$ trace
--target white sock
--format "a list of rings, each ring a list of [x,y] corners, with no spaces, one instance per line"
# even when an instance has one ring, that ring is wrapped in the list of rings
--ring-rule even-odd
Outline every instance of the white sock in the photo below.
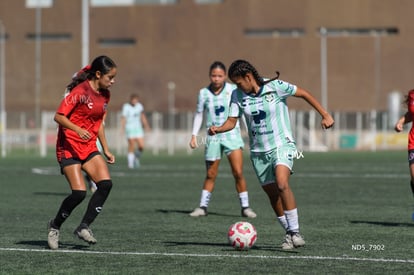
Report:
[[[277,217],[278,220],[281,225],[285,231],[288,231],[288,225],[287,220],[285,215]]]
[[[128,167],[130,168],[134,168],[135,156],[135,154],[133,153],[128,153],[127,157],[128,163]]]
[[[211,197],[211,193],[210,192],[206,190],[202,190],[201,198],[200,203],[200,207],[205,207],[207,208]]]
[[[241,206],[242,208],[246,208],[250,206],[249,205],[248,192],[246,191],[244,192],[239,193],[239,197]]]
[[[298,215],[297,208],[290,210],[286,210],[284,211],[286,218],[288,226],[288,227],[287,231],[294,232],[299,232],[299,228]]]

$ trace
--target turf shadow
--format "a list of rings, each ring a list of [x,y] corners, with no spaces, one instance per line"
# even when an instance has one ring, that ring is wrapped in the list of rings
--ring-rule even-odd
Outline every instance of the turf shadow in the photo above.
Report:
[[[235,249],[230,246],[227,242],[225,243],[200,242],[178,242],[170,241],[168,242],[164,242],[162,243],[166,246],[189,246],[187,245],[194,246],[205,246],[218,247],[222,247],[224,251],[234,251]],[[258,246],[256,245],[249,249],[250,250],[271,251],[288,253],[293,254],[297,254],[300,252],[297,250],[283,250],[282,248],[278,248],[274,246]]]
[[[363,224],[376,225],[390,227],[414,227],[414,223],[405,223],[393,222],[375,221],[364,221],[352,220],[354,221],[350,221],[350,223],[355,224]]]
[[[155,211],[161,213],[165,214],[176,213],[183,214],[189,215],[192,211],[184,210],[164,209],[158,209]],[[214,212],[208,212],[208,215],[216,216],[231,217],[241,217],[238,215],[233,215],[220,213]]]

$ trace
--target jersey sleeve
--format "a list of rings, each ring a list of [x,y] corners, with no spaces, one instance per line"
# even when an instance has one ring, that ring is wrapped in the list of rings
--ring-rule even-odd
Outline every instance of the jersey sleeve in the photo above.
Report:
[[[295,95],[297,88],[297,86],[285,81],[281,80],[275,80],[271,82],[271,83],[273,87],[276,91],[279,97],[284,98]]]
[[[407,106],[408,108],[409,113],[410,111],[411,117],[414,113],[414,91],[410,91],[408,94],[407,102],[408,106]]]
[[[80,90],[74,89],[64,97],[64,98],[61,102],[56,112],[65,116],[68,116],[72,111],[78,104],[81,97],[81,95],[78,91]]]
[[[128,108],[127,104],[124,104],[122,108],[122,115],[123,117],[127,117],[128,113]]]
[[[196,113],[194,117],[193,124],[192,135],[197,136],[200,129],[202,125],[203,119],[203,113]]]
[[[231,97],[228,116],[231,117],[240,117],[242,113],[241,104],[240,106],[240,101],[237,90],[233,90]]]
[[[199,93],[197,101],[196,112],[197,113],[203,113],[204,109],[205,100],[203,94],[203,90],[200,90]]]

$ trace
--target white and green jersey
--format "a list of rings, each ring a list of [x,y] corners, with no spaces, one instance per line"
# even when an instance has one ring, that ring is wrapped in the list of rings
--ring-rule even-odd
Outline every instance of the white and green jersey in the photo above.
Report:
[[[126,123],[125,128],[128,129],[142,129],[141,116],[141,115],[144,110],[144,108],[142,104],[138,102],[137,104],[133,105],[129,103],[125,103],[122,108],[122,116],[126,118]]]
[[[291,129],[288,108],[286,102],[287,97],[292,96],[296,93],[297,86],[281,80],[274,80],[261,87],[259,91],[256,95],[250,95],[238,89],[233,92],[231,100],[229,115],[231,117],[239,117],[243,114],[245,115],[247,127],[249,132],[250,144],[250,150],[253,152],[267,152],[280,146],[289,143],[295,143]]]
[[[215,94],[207,87],[201,89],[199,93],[196,110],[197,113],[203,113],[205,110],[206,122],[206,129],[212,126],[220,126],[227,120],[229,112],[229,106],[231,98],[232,92],[236,87],[234,84],[226,83],[225,84],[222,90],[219,94]],[[240,127],[238,122],[236,126],[233,130],[228,132],[219,134],[217,137],[224,138],[232,138],[236,135],[240,136]]]

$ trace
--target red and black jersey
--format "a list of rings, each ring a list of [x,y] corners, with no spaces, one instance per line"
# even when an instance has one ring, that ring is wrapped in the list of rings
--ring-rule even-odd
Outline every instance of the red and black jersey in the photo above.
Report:
[[[82,160],[86,159],[89,154],[98,150],[96,145],[97,135],[110,99],[110,94],[109,90],[104,90],[97,92],[91,88],[88,79],[74,88],[62,101],[57,109],[57,113],[64,115],[73,123],[84,129],[88,130],[92,137],[88,140],[83,140],[75,131],[59,126],[56,150],[58,161],[59,161],[63,158],[78,158]]]
[[[414,117],[414,90],[411,90],[408,94],[407,102],[408,106],[408,111],[412,117],[413,119]],[[409,134],[408,139],[408,150],[414,150],[414,124],[412,124]]]

